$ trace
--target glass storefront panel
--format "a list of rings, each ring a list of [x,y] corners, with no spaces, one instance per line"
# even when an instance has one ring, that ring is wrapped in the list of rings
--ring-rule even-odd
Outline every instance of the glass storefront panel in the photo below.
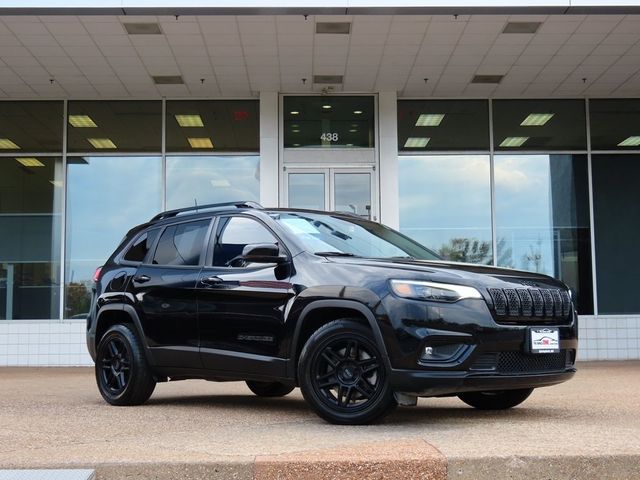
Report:
[[[596,150],[640,150],[640,99],[601,99],[589,101],[590,119],[591,149]]]
[[[493,118],[494,146],[496,150],[525,151],[587,150],[586,127],[585,104],[584,100],[551,100],[538,99],[534,100],[493,100]]]
[[[595,243],[598,305],[599,314],[636,314],[640,312],[640,296],[634,293],[638,285],[638,271],[640,271],[640,260],[637,253],[640,230],[640,191],[637,186],[640,175],[640,154],[627,155],[593,155],[592,160]]]
[[[87,157],[68,157],[67,178],[66,255],[65,264],[65,318],[82,318],[88,311],[90,301],[91,281],[95,269],[103,264],[129,230],[134,226],[149,220],[162,209],[162,162],[160,157]]]
[[[284,148],[312,147],[319,148],[373,148],[375,144],[374,139],[374,96],[285,96],[283,100],[284,104]]]
[[[489,105],[487,100],[399,100],[398,105],[398,146],[400,151],[488,151],[490,146],[489,137]]]
[[[287,174],[288,190],[288,207],[305,209],[326,210],[326,173],[300,173],[296,172]]]
[[[260,156],[174,156],[166,158],[166,181],[167,209],[173,209],[208,204],[242,200],[259,202],[260,192],[260,177],[259,170]]]
[[[68,106],[67,132],[68,140],[68,152],[79,153],[85,153],[92,152],[110,154],[117,152],[161,152],[162,146],[162,103],[158,101],[126,101],[69,101]]]
[[[36,156],[0,157],[0,244],[0,320],[25,319],[49,319],[59,317],[61,230],[61,207],[63,192],[62,162],[60,158]]]
[[[231,152],[259,152],[259,102],[255,100],[223,100],[219,101],[168,101],[166,105],[166,152],[204,152],[208,151]]]
[[[431,156],[399,156],[400,230],[404,233],[450,260],[486,264],[492,264],[491,207],[490,178],[490,155],[435,155]]]
[[[587,155],[554,154],[540,155],[495,155],[495,204],[497,242],[498,246],[497,263],[501,266],[542,273],[560,279],[570,286],[576,296],[579,314],[593,314],[593,306],[591,272],[590,231],[587,160]]]
[[[63,122],[63,102],[59,101],[1,101],[0,106],[0,152],[4,153],[23,152],[58,153],[62,152]]]

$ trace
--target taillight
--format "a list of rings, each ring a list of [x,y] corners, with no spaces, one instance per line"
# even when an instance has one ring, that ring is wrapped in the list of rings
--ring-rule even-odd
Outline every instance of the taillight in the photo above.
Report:
[[[100,279],[101,274],[102,270],[102,266],[100,267],[98,267],[95,271],[92,279],[94,283],[97,283]]]

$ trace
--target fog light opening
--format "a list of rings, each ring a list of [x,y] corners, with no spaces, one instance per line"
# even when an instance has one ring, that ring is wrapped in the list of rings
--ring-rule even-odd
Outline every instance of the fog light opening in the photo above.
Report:
[[[428,362],[443,362],[450,361],[457,357],[466,346],[465,344],[461,344],[432,345],[424,346],[420,358],[421,361]]]

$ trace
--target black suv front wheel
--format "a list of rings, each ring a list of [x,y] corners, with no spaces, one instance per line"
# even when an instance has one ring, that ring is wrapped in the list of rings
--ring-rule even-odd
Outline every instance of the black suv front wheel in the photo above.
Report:
[[[301,353],[298,369],[300,387],[304,397],[320,417],[334,424],[366,424],[382,418],[397,405],[388,381],[388,371],[381,352],[377,346],[370,329],[353,320],[341,319],[326,324],[313,333],[306,343]]]
[[[147,364],[140,341],[131,327],[125,324],[120,324],[110,327],[101,339],[97,348],[95,370],[97,385],[102,396],[110,405],[123,406],[138,405],[146,402],[154,390],[156,383]]]

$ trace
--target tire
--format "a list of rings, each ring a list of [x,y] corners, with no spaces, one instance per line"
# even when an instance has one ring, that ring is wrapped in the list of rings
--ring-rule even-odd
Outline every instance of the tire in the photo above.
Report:
[[[131,327],[125,324],[117,324],[108,329],[98,344],[96,357],[95,372],[98,388],[105,401],[112,405],[119,406],[125,406],[140,405],[147,401],[153,392],[156,384],[146,360],[141,342]]]
[[[291,392],[296,386],[284,384],[279,382],[266,382],[246,381],[248,388],[256,395],[260,397],[280,397],[285,396]]]
[[[348,425],[367,424],[379,420],[389,413],[397,404],[388,381],[389,373],[383,354],[377,346],[370,329],[353,320],[347,319],[339,319],[326,324],[313,333],[306,343],[301,353],[298,365],[298,376],[301,390],[305,399],[319,416],[330,423]]]
[[[503,410],[511,408],[520,404],[526,400],[534,390],[531,388],[529,389],[524,389],[497,391],[473,392],[463,393],[457,396],[465,403],[480,410]]]

